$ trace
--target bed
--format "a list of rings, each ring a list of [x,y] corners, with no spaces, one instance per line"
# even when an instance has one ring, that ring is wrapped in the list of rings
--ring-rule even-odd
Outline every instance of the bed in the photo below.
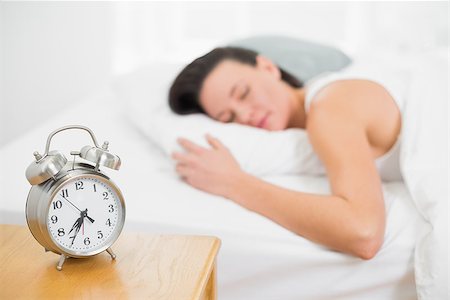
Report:
[[[244,209],[228,200],[196,190],[179,179],[174,170],[174,164],[165,151],[133,117],[129,109],[124,109],[123,100],[113,87],[105,86],[67,110],[37,127],[0,149],[0,153],[5,160],[0,175],[0,185],[2,197],[0,203],[1,223],[26,224],[24,209],[29,186],[24,174],[25,169],[33,159],[32,151],[43,150],[48,133],[59,127],[70,124],[81,124],[91,128],[99,140],[110,140],[110,152],[118,154],[122,160],[122,168],[118,171],[106,171],[122,190],[128,208],[124,231],[143,231],[155,233],[170,233],[215,235],[223,241],[218,258],[218,299],[412,299],[440,295],[446,292],[438,282],[430,282],[426,273],[417,274],[419,259],[421,269],[426,271],[429,265],[417,245],[428,251],[430,246],[419,239],[430,232],[430,215],[422,211],[416,197],[422,191],[417,184],[412,188],[408,183],[415,181],[413,177],[406,182],[384,182],[383,189],[386,205],[387,225],[384,244],[378,254],[372,260],[364,260],[333,251],[295,235],[266,218]],[[318,193],[329,193],[328,181],[324,176],[301,174],[274,173],[260,175],[263,179],[295,190]],[[55,136],[51,147],[68,153],[90,143],[90,139],[81,132]],[[435,197],[430,194],[421,197]],[[405,149],[404,157],[409,157]],[[440,189],[439,193],[447,192]]]

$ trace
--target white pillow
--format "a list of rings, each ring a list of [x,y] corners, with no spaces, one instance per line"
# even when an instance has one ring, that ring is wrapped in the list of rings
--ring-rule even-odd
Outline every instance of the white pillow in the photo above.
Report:
[[[125,114],[132,122],[140,128],[144,129],[148,126],[148,122],[151,112],[163,105],[168,105],[168,92],[171,85],[177,75],[185,65],[176,63],[162,62],[157,62],[142,67],[124,75],[117,76],[112,83],[112,90],[116,93],[117,97],[123,106]]]
[[[251,174],[258,176],[286,174],[298,174],[321,175],[326,174],[324,166],[314,152],[304,129],[290,129],[282,131],[272,132],[252,127],[236,124],[226,124],[215,121],[202,114],[196,114],[184,116],[177,115],[170,111],[168,104],[168,92],[171,84],[184,65],[167,63],[155,63],[121,77],[114,81],[114,86],[119,98],[124,102],[126,113],[131,121],[148,137],[164,150],[167,155],[171,155],[175,151],[181,150],[177,143],[177,137],[185,137],[198,144],[209,147],[205,139],[205,134],[209,133],[217,138],[228,147],[243,169]],[[360,62],[354,63],[341,72],[347,73],[362,74],[374,77],[379,69],[380,62],[372,63],[362,60]]]
[[[309,142],[306,131],[299,129],[291,129],[283,131],[273,132],[237,124],[226,124],[215,121],[202,114],[197,114],[182,116],[174,114],[168,106],[168,90],[174,79],[184,66],[180,64],[166,63],[156,63],[139,69],[129,74],[120,76],[113,81],[113,87],[119,100],[123,102],[125,112],[128,118],[146,135],[160,147],[169,156],[174,150],[181,150],[176,141],[178,137],[185,137],[198,144],[209,147],[205,139],[205,134],[209,133],[217,138],[228,147],[243,169],[252,174],[258,176],[281,174],[324,174],[324,169],[318,168],[321,164],[314,152]]]
[[[167,103],[154,110],[141,128],[148,137],[154,141],[169,155],[174,151],[182,151],[176,141],[178,137],[184,137],[202,146],[210,148],[205,138],[206,133],[209,133],[227,146],[244,170],[254,175],[259,176],[281,174],[298,174],[302,173],[313,174],[324,174],[323,169],[317,168],[318,160],[310,144],[305,130],[297,129],[290,129],[283,131],[272,132],[261,129],[234,123],[226,124],[215,121],[202,114],[195,114],[184,116],[177,115],[169,110]]]
[[[146,135],[164,150],[168,156],[175,150],[180,150],[176,141],[178,137],[184,137],[208,148],[204,135],[208,133],[222,141],[230,150],[245,171],[257,176],[287,174],[298,174],[325,175],[325,169],[310,144],[305,130],[295,129],[273,132],[236,124],[224,124],[213,120],[202,114],[180,116],[171,112],[168,103],[168,92],[171,84],[184,65],[167,63],[156,63],[140,69],[130,74],[118,78],[115,82],[114,87],[118,94],[118,98],[125,102],[125,110],[130,120]],[[399,73],[394,73],[385,66],[380,68],[380,60],[373,63],[369,60],[362,59],[355,62],[342,71],[343,74],[365,75],[369,77],[386,79],[388,73],[400,78]],[[398,84],[394,84],[394,90],[403,90],[403,88],[397,88]],[[387,82],[393,80],[381,80]]]

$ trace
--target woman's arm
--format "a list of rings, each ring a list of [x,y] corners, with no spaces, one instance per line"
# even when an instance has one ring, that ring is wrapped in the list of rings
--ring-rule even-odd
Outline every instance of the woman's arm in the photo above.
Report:
[[[173,157],[179,161],[177,170],[190,185],[209,192],[222,195],[249,209],[267,217],[301,236],[339,251],[344,252],[369,260],[376,254],[383,242],[385,223],[385,212],[380,179],[376,169],[367,137],[364,123],[355,116],[354,112],[347,112],[340,107],[334,107],[327,100],[328,104],[312,106],[308,118],[308,132],[312,145],[326,167],[331,186],[332,195],[319,195],[294,191],[273,185],[243,172],[239,169],[226,148],[216,139],[209,137],[208,140],[213,148],[212,150],[205,149],[184,139],[180,143],[190,152],[186,154],[176,153]]]
[[[329,247],[333,249],[366,259],[370,259],[375,255],[382,243],[382,228],[378,229],[378,225],[363,217],[351,202],[340,196],[332,195],[322,195],[293,191],[270,184],[248,174],[243,174],[235,184],[234,192],[230,194],[229,198],[248,209],[256,212],[269,218],[293,232],[310,240]]]
[[[333,195],[319,195],[294,191],[273,185],[241,171],[233,165],[231,160],[218,167],[210,158],[204,159],[204,155],[222,157],[219,151],[227,151],[219,141],[210,137],[209,142],[215,145],[213,150],[203,149],[186,140],[182,140],[181,144],[189,150],[188,154],[175,153],[174,158],[178,160],[177,170],[186,182],[199,189],[226,197],[248,209],[264,215],[288,229],[308,239],[324,245],[336,250],[354,255],[364,259],[370,259],[375,255],[382,243],[384,232],[384,204],[381,191],[376,188],[377,178],[376,170],[364,170],[364,164],[356,166],[357,160],[366,160],[359,155],[346,156],[350,161],[350,168],[345,168],[339,172],[333,170],[335,165],[328,167],[329,173],[341,180],[332,180]],[[330,141],[323,143],[323,148],[334,142]],[[334,155],[325,154],[331,161]],[[369,161],[365,164],[370,166],[373,161]],[[318,146],[319,151],[327,151]],[[194,155],[192,151],[198,151]],[[228,170],[223,168],[230,166]]]
[[[331,185],[332,195],[319,195],[288,190],[265,182],[247,174],[242,174],[234,183],[234,187],[228,197],[244,207],[259,213],[269,218],[290,230],[306,238],[334,249],[366,259],[372,258],[378,251],[383,241],[385,223],[384,204],[379,177],[375,168],[368,143],[362,128],[346,121],[340,125],[334,122],[333,126],[324,126],[326,123],[317,119],[310,124],[310,137],[316,151],[326,166]],[[324,114],[320,117],[331,117]]]

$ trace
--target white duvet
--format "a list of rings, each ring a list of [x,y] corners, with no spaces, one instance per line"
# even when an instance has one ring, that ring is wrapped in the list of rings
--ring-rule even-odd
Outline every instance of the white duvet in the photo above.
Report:
[[[122,157],[122,168],[118,171],[104,170],[121,188],[128,208],[124,231],[146,231],[156,233],[208,234],[217,236],[223,241],[218,258],[218,287],[219,299],[392,299],[411,299],[416,297],[413,264],[416,235],[423,222],[412,203],[409,193],[402,183],[382,184],[386,203],[387,227],[383,247],[373,260],[365,261],[327,249],[295,235],[267,219],[244,209],[225,199],[207,194],[192,188],[178,178],[168,157],[132,123],[125,119],[120,108],[111,107],[112,93],[104,92],[92,97],[45,123],[1,149],[0,154],[10,158],[3,163],[6,171],[0,173],[0,186],[3,196],[0,200],[0,218],[3,223],[13,223],[26,224],[24,213],[26,197],[30,187],[23,170],[33,161],[32,151],[43,149],[48,134],[58,127],[69,124],[83,124],[92,129],[100,141],[106,139],[110,141],[110,151]],[[327,178],[298,175],[277,175],[265,177],[268,181],[302,191],[318,193],[329,193]],[[61,150],[66,154],[92,142],[86,133],[74,133],[56,136],[52,141],[52,148]]]
[[[409,133],[404,136],[407,147],[402,148],[402,170],[406,175],[406,183],[383,183],[383,192],[386,203],[387,225],[384,244],[376,257],[368,262],[327,249],[295,235],[267,219],[244,209],[225,199],[198,191],[179,180],[173,169],[173,163],[167,155],[173,145],[176,134],[164,135],[159,139],[149,135],[145,121],[155,117],[149,110],[133,111],[132,99],[164,99],[164,85],[136,88],[136,81],[148,82],[148,78],[137,77],[120,78],[129,81],[116,96],[128,102],[128,119],[123,116],[122,108],[110,105],[115,95],[108,91],[102,91],[16,140],[0,150],[1,155],[8,158],[0,175],[0,186],[3,195],[0,204],[2,222],[25,224],[24,213],[25,201],[29,186],[23,172],[33,159],[32,152],[43,148],[48,134],[59,126],[76,123],[88,126],[95,132],[99,140],[109,139],[111,151],[121,156],[123,163],[121,171],[108,171],[108,175],[122,188],[127,204],[127,217],[125,230],[142,230],[161,233],[211,234],[221,238],[222,244],[218,260],[219,299],[411,299],[418,296],[422,299],[444,299],[447,292],[447,227],[447,156],[446,135],[436,136],[433,130],[441,130],[448,119],[443,107],[448,99],[441,87],[446,86],[445,75],[435,76],[439,66],[433,66],[426,77],[435,79],[437,87],[431,101],[436,104],[427,106],[423,99],[430,99],[431,91],[416,82],[414,99],[406,109],[409,115],[404,125]],[[330,193],[326,177],[287,173],[282,161],[278,161],[279,165],[258,167],[249,162],[247,166],[264,179],[279,185],[305,192]],[[66,152],[80,148],[91,141],[83,135],[56,137],[52,146]],[[288,147],[294,133],[286,132],[285,136],[277,137],[270,135],[261,137],[264,143],[273,138],[279,139],[288,156],[298,150]],[[241,146],[236,142],[236,153],[245,161],[255,157],[250,154],[238,154]],[[131,85],[134,89],[126,95],[123,88]],[[304,150],[307,144],[297,144]],[[230,138],[229,148],[234,147]]]
[[[418,244],[415,254],[415,268],[419,299],[438,299],[448,294],[448,255],[448,225],[448,135],[448,58],[430,54],[405,57],[363,57],[355,60],[350,67],[352,74],[370,74],[386,85],[401,100],[400,104],[403,116],[401,150],[401,168],[407,189],[412,195],[412,201],[430,227],[423,226],[418,234]],[[210,133],[220,139],[229,148],[245,171],[263,178],[280,175],[323,175],[323,169],[316,168],[320,163],[309,142],[305,130],[291,129],[281,132],[269,132],[236,124],[221,124],[201,115],[177,116],[170,112],[166,103],[160,103],[152,108],[142,109],[142,102],[138,101],[136,106],[133,102],[128,107],[134,118],[134,123],[168,155],[179,149],[175,139],[180,136],[186,137],[204,146],[208,146],[204,138],[205,133]],[[173,77],[179,68],[167,68],[166,74]],[[171,80],[161,82],[161,90],[167,90]],[[143,111],[152,113],[143,118],[136,117]],[[130,87],[126,86],[119,87],[119,95],[125,91]],[[327,192],[325,187],[319,192]],[[285,182],[281,179],[280,186]]]
[[[413,202],[429,226],[423,226],[418,234],[418,241],[415,254],[415,272],[419,299],[446,299],[449,295],[448,268],[448,172],[449,155],[448,142],[449,134],[448,129],[449,73],[449,64],[448,59],[434,56],[424,56],[413,63],[410,87],[404,115],[403,144],[400,157],[401,168],[405,183],[412,196]]]

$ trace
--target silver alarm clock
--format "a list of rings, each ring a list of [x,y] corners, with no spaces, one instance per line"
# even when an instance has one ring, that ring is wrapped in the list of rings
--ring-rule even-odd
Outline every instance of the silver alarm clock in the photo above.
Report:
[[[32,187],[28,195],[26,207],[26,217],[29,228],[34,238],[47,250],[61,255],[56,269],[61,270],[66,258],[85,258],[107,251],[114,260],[115,256],[110,246],[116,241],[122,230],[125,219],[125,204],[122,194],[119,189],[100,168],[105,167],[116,170],[120,169],[121,161],[119,157],[110,153],[108,149],[108,142],[104,142],[103,146],[99,147],[92,131],[84,126],[73,125],[60,128],[52,132],[48,137],[44,154],[34,153],[35,159],[26,170],[26,176]],[[59,151],[50,151],[50,143],[53,136],[58,133],[70,129],[79,129],[89,132],[95,146],[83,146],[80,151],[71,151],[74,160],[70,161]]]

